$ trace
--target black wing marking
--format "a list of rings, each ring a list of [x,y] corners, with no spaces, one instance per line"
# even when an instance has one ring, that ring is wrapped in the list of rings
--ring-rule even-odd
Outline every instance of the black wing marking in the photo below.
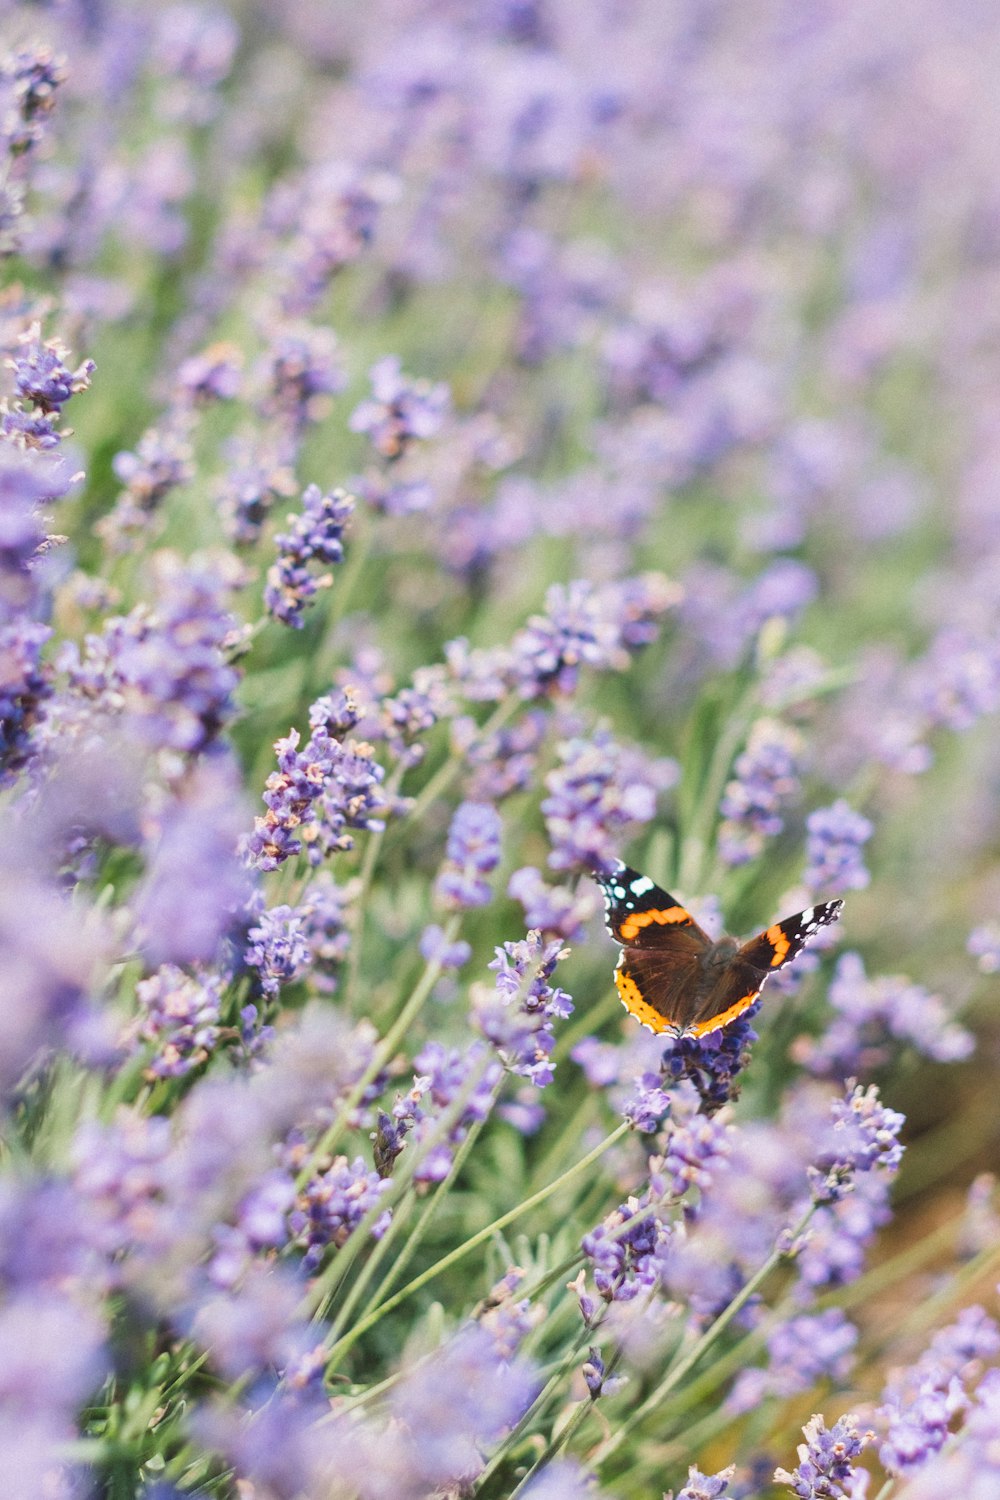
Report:
[[[707,948],[711,941],[684,906],[648,877],[620,862],[607,870],[595,871],[594,876],[604,895],[606,924],[614,939],[628,948],[654,948],[675,951],[675,937],[683,932],[698,950]]]
[[[811,907],[770,927],[740,948],[737,957],[766,974],[776,970],[793,961],[819,929],[836,921],[843,907],[843,901],[838,899]]]

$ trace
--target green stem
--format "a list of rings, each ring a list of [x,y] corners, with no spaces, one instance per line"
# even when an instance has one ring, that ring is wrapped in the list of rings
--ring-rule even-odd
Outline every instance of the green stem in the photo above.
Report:
[[[400,1253],[390,1268],[374,1299],[365,1309],[364,1316],[376,1311],[383,1304],[418,1248],[446,1194],[458,1176],[486,1120],[476,1120],[470,1127],[464,1140],[456,1152],[447,1175],[436,1187]],[[335,1336],[339,1335],[370,1277],[363,1274],[330,1332]],[[495,1103],[504,1080],[502,1076],[494,1090],[492,1103]]]
[[[377,1322],[438,1276],[459,1262],[480,1245],[489,1240],[521,1216],[545,1201],[580,1174],[585,1172],[609,1149],[616,1143],[630,1127],[624,1121],[596,1147],[560,1177],[500,1216],[408,1283],[380,1306],[364,1317],[330,1349],[329,1362],[330,1369]]]
[[[408,815],[410,821],[418,822],[423,814],[449,787],[464,765],[464,756],[449,755],[416,797]],[[508,721],[523,704],[518,697],[512,695],[500,702],[478,732],[475,741],[482,742]]]
[[[706,857],[724,788],[734,759],[748,731],[752,708],[756,700],[757,684],[755,680],[744,692],[727,718],[724,728],[711,755],[704,782],[699,791],[688,829],[684,830],[681,842],[677,884],[687,894],[700,889],[706,872]]]
[[[318,1161],[332,1152],[349,1125],[350,1119],[369,1086],[394,1054],[399,1044],[410,1028],[440,975],[442,966],[437,959],[431,959],[426,965],[421,977],[399,1015],[375,1050],[371,1061],[340,1108],[337,1117],[306,1159],[296,1180],[296,1189],[301,1190],[312,1176]],[[449,918],[444,934],[442,949],[455,940],[459,927],[460,917],[456,914]]]
[[[379,854],[385,838],[385,830],[370,834],[366,847],[360,871],[360,888],[353,904],[354,919],[343,994],[343,1004],[349,1011],[357,988],[360,971],[364,922],[367,900]],[[392,800],[399,789],[405,769],[401,761],[391,772],[385,788],[388,800]]]
[[[599,1448],[592,1461],[595,1468],[604,1462],[687,1375],[733,1321],[745,1305],[780,1262],[787,1257],[787,1251],[776,1247],[758,1270],[686,1354],[672,1367],[654,1390]],[[792,1231],[790,1238],[791,1243],[797,1241],[808,1225],[817,1208],[813,1203]]]

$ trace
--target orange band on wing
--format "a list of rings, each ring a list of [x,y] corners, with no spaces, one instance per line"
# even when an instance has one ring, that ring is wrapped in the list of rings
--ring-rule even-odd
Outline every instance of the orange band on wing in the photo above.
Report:
[[[650,910],[633,913],[621,922],[619,930],[623,939],[630,940],[635,937],[641,929],[652,924],[690,924],[692,920],[689,911],[678,905],[666,909]]]
[[[723,1012],[705,1021],[696,1024],[687,1028],[687,1034],[699,1038],[723,1027],[737,1018],[752,1005],[760,993],[759,987],[743,997]]]
[[[620,969],[616,969],[614,975],[615,984],[622,1002],[628,1013],[655,1034],[662,1033],[670,1027],[671,1023],[642,997],[639,987],[631,977]]]
[[[765,937],[775,950],[770,961],[771,967],[779,967],[784,961],[791,947],[789,940],[785,935],[781,925],[775,924],[766,930]]]

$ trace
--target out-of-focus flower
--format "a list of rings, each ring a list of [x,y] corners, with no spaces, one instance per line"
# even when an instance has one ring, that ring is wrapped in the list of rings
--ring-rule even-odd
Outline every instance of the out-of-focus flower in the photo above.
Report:
[[[781,810],[786,802],[798,793],[800,785],[797,773],[797,763],[802,751],[802,736],[796,731],[771,718],[755,721],[745,750],[734,763],[735,777],[727,784],[720,806],[722,821],[718,834],[720,854],[728,865],[741,865],[759,856],[767,840],[781,832],[783,825]]]
[[[322,565],[339,563],[343,557],[342,535],[354,508],[354,499],[341,489],[325,494],[314,483],[304,491],[302,515],[290,517],[291,530],[274,538],[279,558],[268,570],[264,599],[265,607],[273,617],[294,628],[302,628],[304,609],[317,592],[332,583],[332,573],[310,573],[309,564],[317,561]]]
[[[552,850],[548,860],[553,869],[588,870],[614,861],[634,825],[650,822],[656,815],[658,794],[675,784],[679,772],[674,760],[650,760],[639,750],[620,744],[606,728],[599,728],[588,738],[573,738],[556,746],[561,764],[546,776],[547,797],[540,804]]]
[[[983,973],[990,974],[1000,971],[1000,923],[988,922],[977,927],[970,933],[967,943],[967,951],[977,959],[979,968]]]
[[[779,1323],[768,1338],[768,1363],[765,1369],[747,1369],[740,1373],[726,1402],[727,1409],[735,1413],[751,1410],[769,1395],[784,1398],[809,1390],[820,1380],[829,1379],[842,1384],[850,1375],[859,1332],[839,1308],[829,1308],[815,1315],[803,1314]]]
[[[216,974],[197,978],[187,975],[172,965],[166,965],[149,978],[136,984],[136,995],[140,1008],[136,1026],[136,1040],[156,1047],[148,1065],[149,1073],[155,1077],[181,1077],[206,1061],[219,1042],[222,978]]]
[[[298,1195],[289,1218],[289,1226],[295,1242],[305,1249],[304,1266],[311,1271],[321,1262],[327,1247],[341,1248],[369,1211],[374,1208],[390,1184],[358,1158],[351,1162],[344,1156],[339,1156],[308,1181]],[[371,1226],[372,1237],[378,1240],[388,1227],[392,1216],[387,1209]]]
[[[508,942],[496,949],[496,957],[488,966],[497,972],[496,987],[491,993],[484,986],[473,994],[473,1024],[497,1050],[505,1067],[541,1088],[552,1081],[555,1067],[549,1059],[555,1043],[554,1021],[568,1017],[574,1009],[569,994],[548,984],[558,961],[567,954],[559,939],[547,943],[536,929],[519,942]]]
[[[435,882],[435,895],[438,903],[447,909],[456,910],[468,909],[488,904],[491,894],[490,886],[484,878],[495,869],[500,859],[501,821],[494,807],[488,804],[465,802],[458,807],[451,821],[446,847],[447,860]]]
[[[863,888],[869,883],[870,875],[862,860],[862,848],[875,830],[869,820],[852,809],[842,798],[829,807],[815,810],[807,817],[807,867],[802,880],[809,889],[823,892],[826,896],[836,896],[850,890]]]
[[[688,1481],[677,1494],[676,1500],[717,1500],[726,1495],[729,1484],[735,1472],[735,1465],[730,1465],[713,1475],[705,1475],[695,1465],[689,1468]],[[675,1500],[671,1492],[663,1500]]]
[[[221,756],[203,761],[187,775],[174,796],[162,806],[146,831],[147,864],[132,903],[140,944],[151,965],[209,963],[215,959],[221,940],[237,922],[250,891],[250,880],[238,854],[238,842],[245,820],[245,809],[233,763]]]
[[[942,1062],[961,1060],[972,1053],[975,1038],[951,1017],[941,999],[899,975],[868,979],[860,954],[846,952],[839,960],[827,994],[835,1015],[820,1038],[799,1037],[793,1046],[793,1058],[818,1075],[837,1077],[869,1071],[889,1059],[891,1040],[910,1043],[923,1055]]]
[[[981,1376],[985,1364],[1000,1355],[1000,1329],[980,1306],[964,1307],[953,1324],[936,1332],[929,1346],[913,1366],[898,1370],[887,1384],[879,1415],[887,1434],[878,1456],[889,1474],[906,1476],[916,1472],[949,1440],[954,1419],[970,1406],[970,1392]]]
[[[584,885],[575,892],[564,886],[548,886],[536,867],[527,866],[513,872],[508,883],[508,894],[520,902],[524,909],[526,926],[557,937],[568,942],[578,941],[583,937],[585,926],[597,909],[597,894],[592,885]]]
[[[402,374],[400,358],[386,355],[369,370],[373,395],[354,410],[349,423],[352,431],[367,434],[376,452],[385,459],[392,461],[400,459],[414,441],[434,436],[440,429],[450,404],[450,392],[446,384],[413,379]]]

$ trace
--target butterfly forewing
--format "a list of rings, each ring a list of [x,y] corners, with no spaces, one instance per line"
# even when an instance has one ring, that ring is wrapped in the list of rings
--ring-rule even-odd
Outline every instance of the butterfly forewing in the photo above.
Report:
[[[708,947],[710,940],[688,911],[678,901],[649,878],[624,864],[616,864],[608,871],[594,874],[604,896],[606,921],[609,932],[618,942],[627,947],[654,948],[675,950],[677,936],[682,934],[697,947]]]
[[[767,974],[793,961],[819,929],[836,921],[844,904],[839,899],[808,908],[771,926],[740,948],[738,958]]]

